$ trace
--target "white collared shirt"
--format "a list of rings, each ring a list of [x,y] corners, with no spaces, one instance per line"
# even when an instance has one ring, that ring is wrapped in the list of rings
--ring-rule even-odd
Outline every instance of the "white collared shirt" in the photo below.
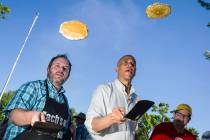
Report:
[[[86,119],[85,124],[90,133],[93,138],[93,139],[102,140],[133,140],[135,135],[135,131],[137,123],[136,121],[126,120],[126,122],[122,124],[115,124],[99,133],[95,132],[92,128],[91,123],[94,117],[102,117],[106,116],[110,113],[111,113],[113,108],[120,107],[124,108],[125,110],[126,115],[140,99],[134,92],[134,88],[132,86],[130,92],[130,96],[128,96],[125,90],[125,86],[117,79],[115,81],[106,85],[102,85],[98,86],[93,95],[88,111],[86,115]],[[128,98],[130,98],[130,102],[129,103]]]

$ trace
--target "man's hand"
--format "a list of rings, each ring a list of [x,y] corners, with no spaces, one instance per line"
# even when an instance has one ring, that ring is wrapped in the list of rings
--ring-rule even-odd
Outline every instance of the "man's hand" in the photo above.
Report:
[[[118,124],[123,124],[121,123],[125,122],[124,116],[125,114],[125,109],[123,108],[113,108],[112,111],[113,112],[108,115],[110,117],[113,124],[117,123]]]
[[[125,122],[124,116],[125,112],[125,109],[124,108],[116,107],[118,108],[113,108],[111,113],[106,116],[102,117],[97,117],[93,118],[91,125],[92,125],[92,129],[97,132],[99,132],[113,125],[114,124],[121,124]]]
[[[42,112],[34,112],[32,117],[31,120],[31,126],[33,126],[35,122],[39,121],[44,122],[46,122],[44,113]]]
[[[33,126],[36,121],[46,122],[45,118],[44,113],[36,111],[29,111],[22,109],[13,109],[10,114],[10,121],[19,126],[31,125]]]

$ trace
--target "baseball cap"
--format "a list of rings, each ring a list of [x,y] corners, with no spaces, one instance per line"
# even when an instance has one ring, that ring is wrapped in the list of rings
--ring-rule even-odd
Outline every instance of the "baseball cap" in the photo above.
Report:
[[[185,104],[180,104],[176,106],[175,110],[174,110],[170,112],[175,112],[181,110],[187,110],[190,114],[191,116],[192,114],[192,109],[189,105]]]

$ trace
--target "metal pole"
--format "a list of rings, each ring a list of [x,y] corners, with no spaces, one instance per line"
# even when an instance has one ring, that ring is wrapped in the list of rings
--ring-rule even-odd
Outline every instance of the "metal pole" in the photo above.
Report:
[[[19,59],[19,57],[20,57],[23,50],[28,39],[33,28],[35,24],[37,19],[38,19],[39,14],[40,13],[36,12],[36,16],[35,17],[28,33],[21,48],[17,57],[14,63],[10,73],[7,79],[3,89],[0,96],[0,102],[1,100],[3,95],[9,82],[13,72]]]

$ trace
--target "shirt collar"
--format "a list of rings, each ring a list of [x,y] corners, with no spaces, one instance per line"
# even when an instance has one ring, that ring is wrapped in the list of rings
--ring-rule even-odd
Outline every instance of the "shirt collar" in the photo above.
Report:
[[[51,90],[55,93],[56,93],[60,94],[65,92],[65,88],[64,90],[63,85],[59,91],[57,91],[55,87],[49,79],[50,78],[47,78],[47,82],[49,90]]]
[[[125,92],[125,86],[118,80],[120,79],[116,79],[115,82],[116,85],[119,90]],[[133,86],[131,86],[130,95],[132,95],[135,91]]]

